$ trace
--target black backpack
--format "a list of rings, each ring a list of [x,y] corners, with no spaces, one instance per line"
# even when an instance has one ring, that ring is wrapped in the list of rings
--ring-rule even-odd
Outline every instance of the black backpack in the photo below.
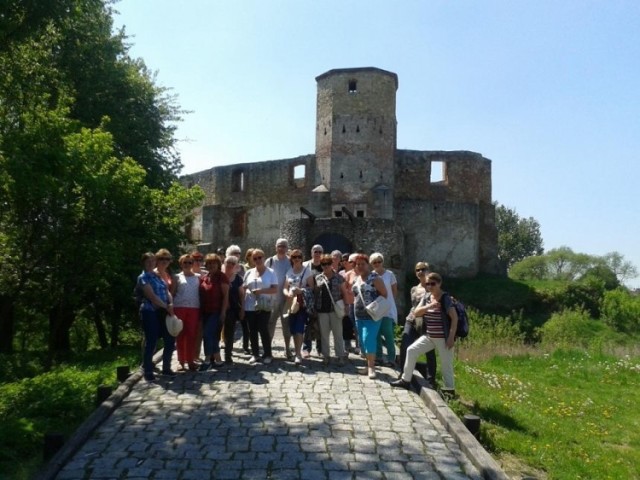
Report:
[[[458,320],[456,332],[456,338],[466,338],[469,333],[469,321],[465,306],[464,304],[454,297],[446,292],[444,292],[443,295],[448,295],[450,298],[452,306],[455,308],[457,314]],[[446,311],[442,313],[446,315]]]

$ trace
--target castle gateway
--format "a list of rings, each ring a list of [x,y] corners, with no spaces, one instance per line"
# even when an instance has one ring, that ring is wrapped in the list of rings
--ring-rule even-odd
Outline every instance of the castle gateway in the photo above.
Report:
[[[454,277],[470,277],[480,273],[498,273],[495,212],[491,196],[491,161],[477,153],[465,151],[421,151],[397,149],[396,93],[399,79],[395,73],[372,67],[331,70],[317,77],[316,154],[286,159],[217,167],[183,177],[183,182],[190,186],[197,184],[204,190],[206,196],[201,208],[196,210],[188,233],[194,243],[200,242],[203,250],[236,243],[244,249],[257,246],[272,255],[277,237],[287,237],[291,247],[300,247],[307,258],[312,244],[320,243],[326,250],[381,252],[385,257],[385,266],[397,270],[411,271],[416,262],[422,260],[429,261],[437,272]]]

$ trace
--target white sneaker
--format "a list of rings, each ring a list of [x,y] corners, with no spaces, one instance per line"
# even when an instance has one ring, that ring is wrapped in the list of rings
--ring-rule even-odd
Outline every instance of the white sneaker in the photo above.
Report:
[[[295,365],[301,365],[302,361],[302,360],[299,356],[295,356],[295,360],[294,361]]]
[[[259,358],[253,355],[249,361],[250,364],[255,364],[260,362]]]
[[[267,365],[272,363],[273,359],[272,357],[264,357],[263,359],[263,363]]]

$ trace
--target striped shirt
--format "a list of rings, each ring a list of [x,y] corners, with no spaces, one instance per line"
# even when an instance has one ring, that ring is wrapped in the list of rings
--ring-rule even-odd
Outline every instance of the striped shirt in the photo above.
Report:
[[[442,305],[438,302],[434,307],[427,310],[424,316],[424,321],[426,325],[426,333],[429,337],[434,338],[445,338],[444,331],[444,327],[442,319]]]

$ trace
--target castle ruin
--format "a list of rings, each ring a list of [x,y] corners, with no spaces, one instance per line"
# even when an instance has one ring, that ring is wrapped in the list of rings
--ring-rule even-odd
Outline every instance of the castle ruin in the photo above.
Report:
[[[182,177],[187,186],[198,185],[204,190],[206,197],[201,208],[196,209],[189,231],[191,240],[213,250],[218,246],[237,244],[243,248],[260,247],[269,255],[273,253],[275,241],[278,237],[288,238],[291,247],[300,247],[307,258],[312,244],[322,244],[326,252],[337,248],[343,252],[383,252],[386,266],[394,270],[401,282],[400,271],[411,271],[417,261],[428,261],[442,274],[454,277],[471,277],[481,273],[498,273],[495,211],[491,196],[491,161],[480,154],[467,151],[418,151],[397,149],[396,93],[399,79],[395,73],[372,67],[329,70],[317,77],[316,153],[293,158],[217,167]]]

